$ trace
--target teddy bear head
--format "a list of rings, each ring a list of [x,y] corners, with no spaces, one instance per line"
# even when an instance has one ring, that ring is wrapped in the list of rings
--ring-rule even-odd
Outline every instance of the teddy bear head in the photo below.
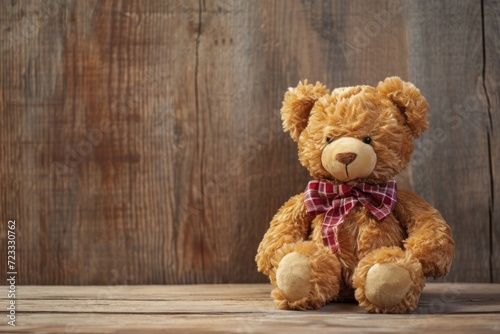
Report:
[[[375,87],[363,85],[336,89],[330,94],[327,88],[318,82],[314,85],[299,82],[297,88],[290,88],[285,96],[281,112],[284,128],[298,144],[300,161],[309,171],[312,177],[339,183],[352,183],[363,182],[376,184],[389,181],[402,171],[409,163],[414,149],[413,140],[428,128],[427,111],[429,107],[425,99],[414,85],[403,81],[398,77],[389,77]]]

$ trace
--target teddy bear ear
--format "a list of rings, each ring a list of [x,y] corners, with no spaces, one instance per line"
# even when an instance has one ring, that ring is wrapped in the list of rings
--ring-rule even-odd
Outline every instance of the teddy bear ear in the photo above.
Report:
[[[406,123],[413,133],[415,138],[419,137],[423,131],[427,130],[428,126],[427,112],[430,107],[424,97],[421,95],[420,90],[411,83],[402,81],[399,77],[389,77],[377,85],[377,90],[379,94],[394,102],[404,115],[406,119]]]
[[[314,85],[308,83],[305,79],[303,84],[301,81],[295,88],[290,87],[286,93],[284,98],[283,105],[281,109],[281,115],[283,122],[283,126],[284,130],[290,132],[291,137],[297,142],[301,133],[306,128],[311,109],[319,98],[329,93],[328,89],[325,86],[318,82]]]

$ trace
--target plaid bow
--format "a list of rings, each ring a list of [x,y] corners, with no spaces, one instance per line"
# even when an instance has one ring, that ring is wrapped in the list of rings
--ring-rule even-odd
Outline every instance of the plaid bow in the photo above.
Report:
[[[307,212],[313,216],[326,212],[323,222],[322,229],[322,237],[324,245],[330,248],[334,253],[339,249],[338,237],[338,233],[343,222],[348,213],[359,203],[365,207],[380,221],[390,214],[396,203],[396,181],[392,180],[386,183],[377,185],[372,185],[365,183],[359,183],[353,186],[346,184],[337,185],[327,181],[322,181],[314,180],[309,182],[305,192],[304,202]]]

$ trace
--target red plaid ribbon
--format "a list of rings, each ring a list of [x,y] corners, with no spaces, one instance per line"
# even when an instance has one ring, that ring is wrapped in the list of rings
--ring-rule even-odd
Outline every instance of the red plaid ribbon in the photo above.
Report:
[[[336,185],[328,181],[322,181],[314,180],[309,182],[305,192],[304,204],[307,212],[313,216],[326,212],[322,227],[322,237],[324,245],[330,248],[334,253],[339,249],[338,237],[338,233],[343,222],[348,213],[359,203],[365,207],[380,221],[390,214],[396,202],[396,181],[392,180],[386,183],[377,185],[372,185],[365,183],[359,183],[353,186],[346,184]]]

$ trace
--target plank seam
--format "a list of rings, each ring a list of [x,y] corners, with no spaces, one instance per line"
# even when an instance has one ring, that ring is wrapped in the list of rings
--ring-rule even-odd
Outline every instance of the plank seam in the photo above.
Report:
[[[489,218],[489,269],[490,283],[493,283],[493,221],[494,199],[494,185],[493,166],[491,144],[490,136],[493,130],[493,125],[491,111],[491,104],[486,83],[486,48],[485,25],[484,0],[481,0],[481,17],[482,39],[483,64],[482,73],[482,84],[487,104],[487,109],[489,124],[487,128],[487,143],[489,164],[490,186]]]

